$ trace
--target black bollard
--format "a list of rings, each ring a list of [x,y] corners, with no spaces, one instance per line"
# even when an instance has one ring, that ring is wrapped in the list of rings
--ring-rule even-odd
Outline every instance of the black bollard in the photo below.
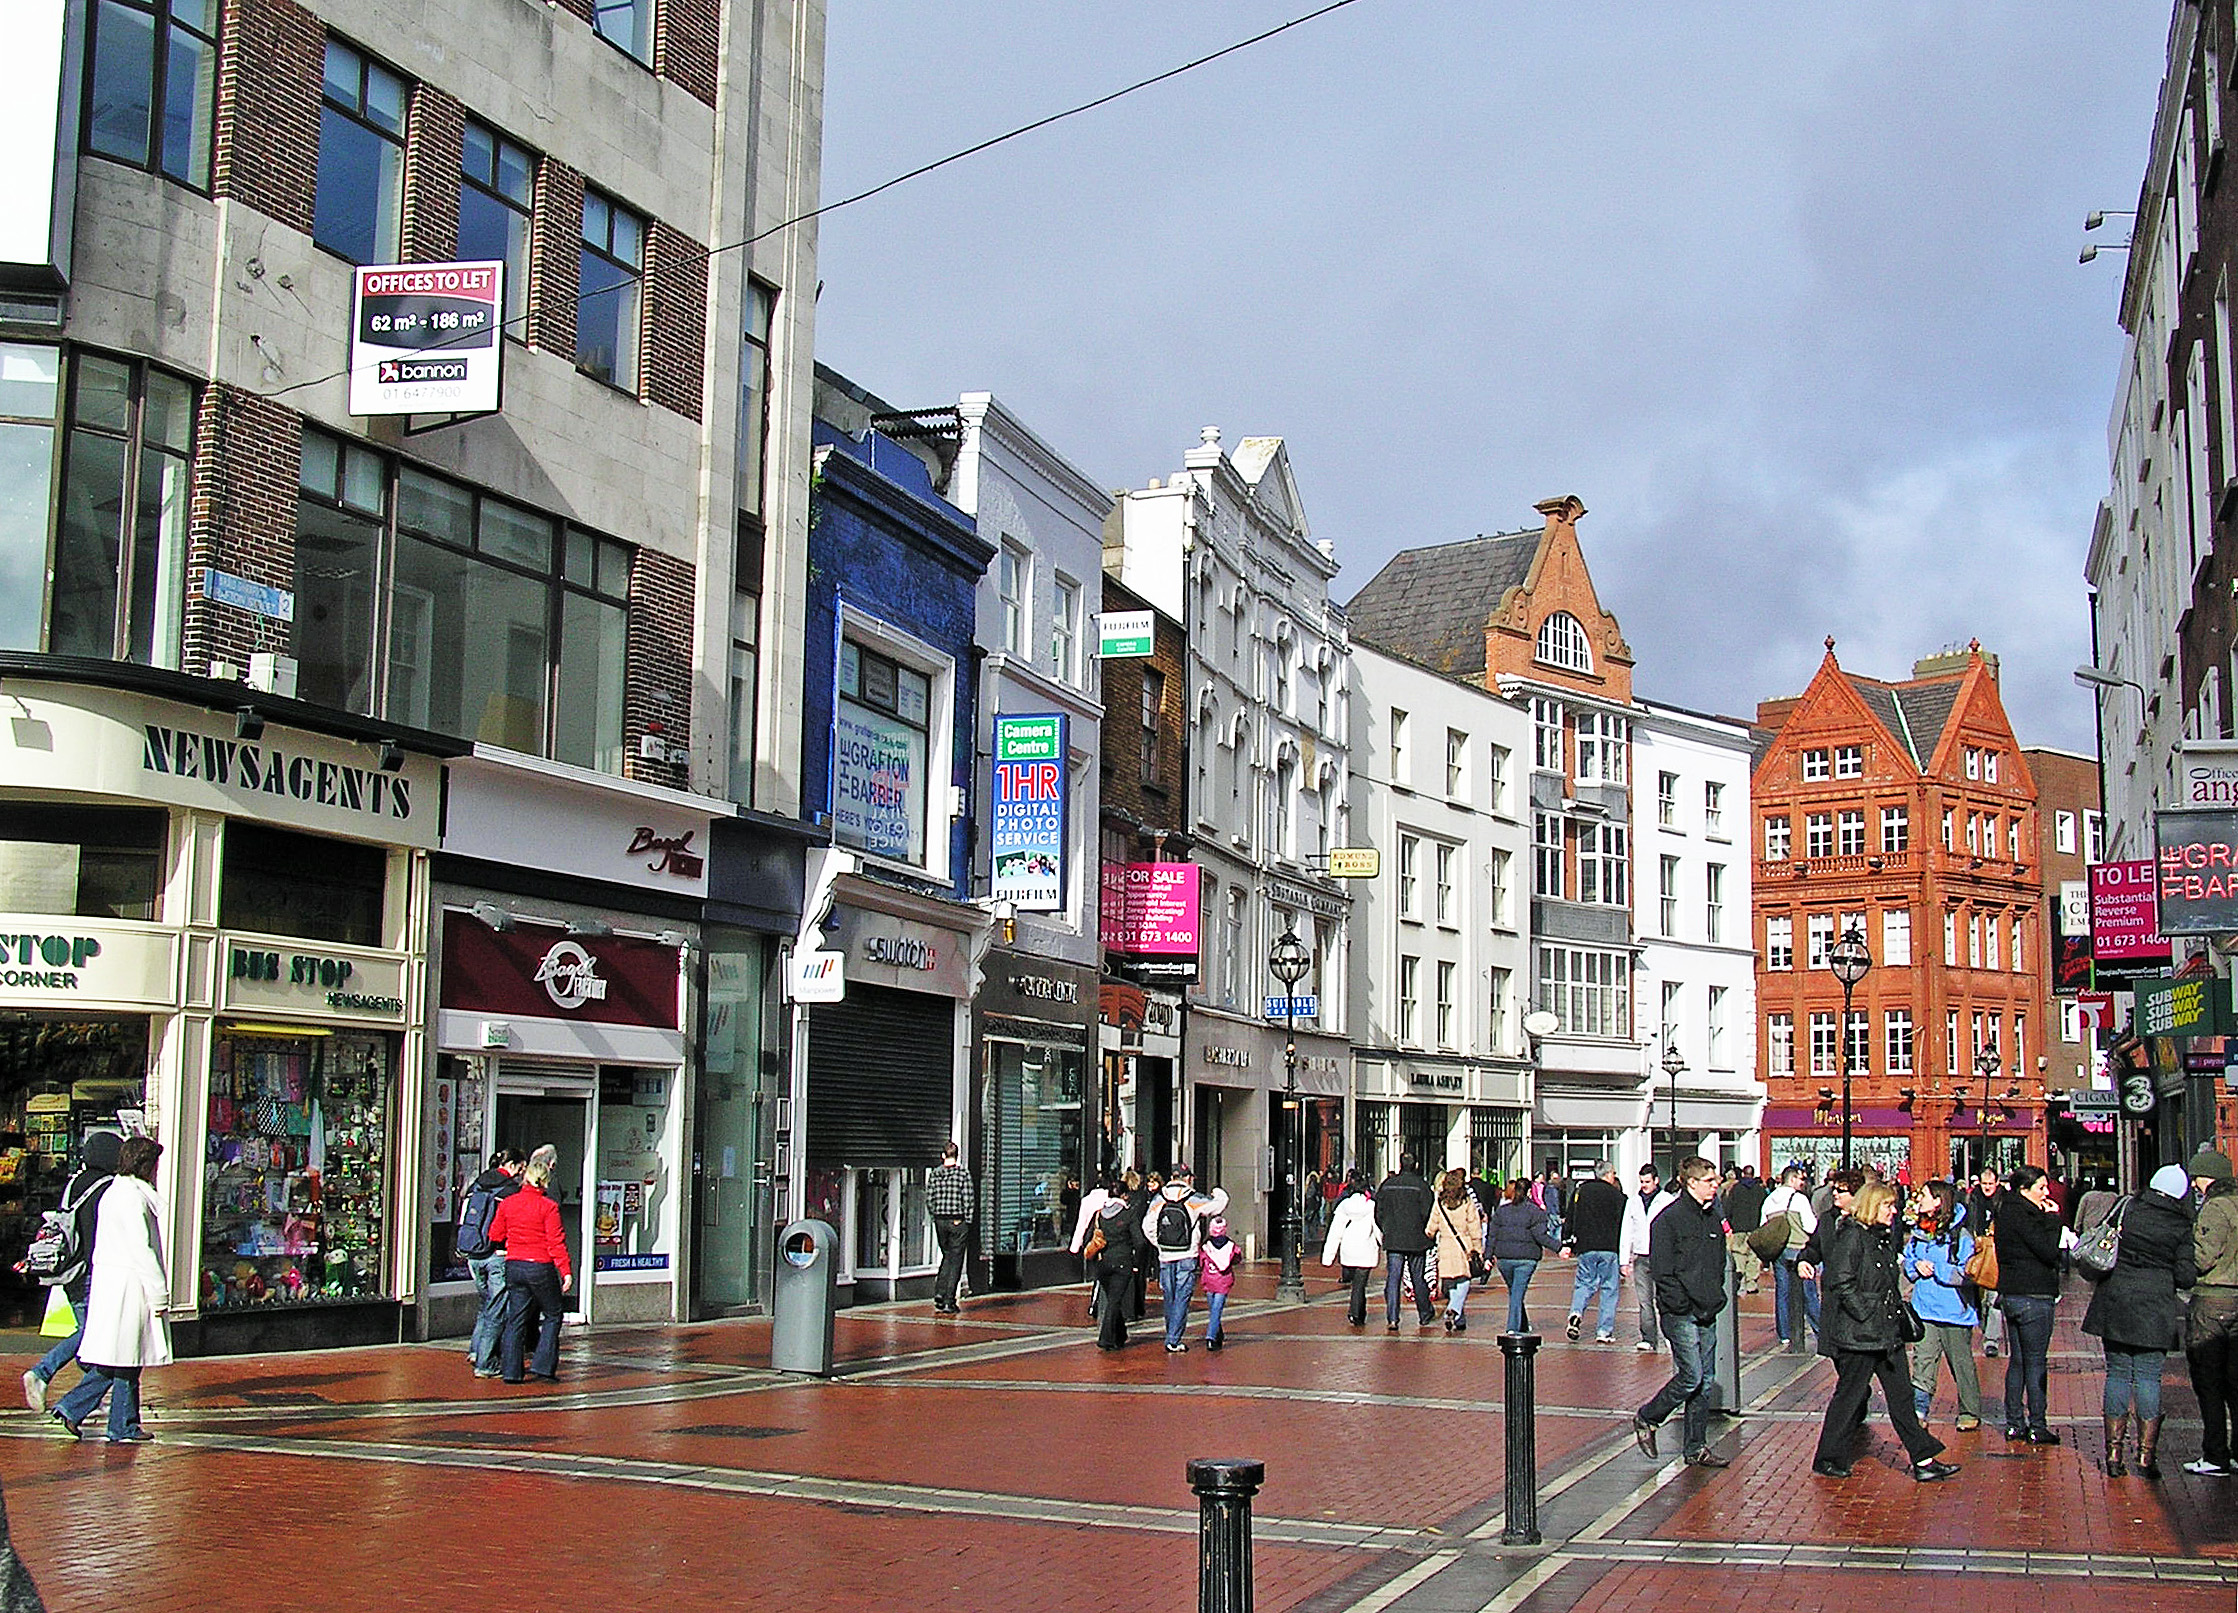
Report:
[[[1506,1397],[1504,1415],[1506,1442],[1506,1499],[1502,1543],[1508,1545],[1535,1545],[1541,1543],[1537,1512],[1535,1433],[1535,1356],[1541,1341],[1535,1333],[1505,1333],[1497,1341],[1506,1358]]]
[[[1264,1479],[1264,1463],[1252,1460],[1194,1459],[1187,1464],[1187,1478],[1200,1501],[1200,1613],[1251,1613],[1254,1605],[1251,1541],[1251,1502]]]
[[[1790,1265],[1791,1281],[1790,1334],[1785,1347],[1787,1353],[1807,1353],[1809,1349],[1807,1337],[1808,1325],[1804,1278]],[[1775,1284],[1775,1308],[1777,1302]]]

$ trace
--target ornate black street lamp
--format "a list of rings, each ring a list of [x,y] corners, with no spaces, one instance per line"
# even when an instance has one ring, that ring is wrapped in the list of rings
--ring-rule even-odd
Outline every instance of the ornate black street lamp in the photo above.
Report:
[[[1854,989],[1870,969],[1872,962],[1869,950],[1861,933],[1853,927],[1834,943],[1829,953],[1829,965],[1843,991],[1843,1008],[1840,1031],[1842,1086],[1842,1167],[1845,1172],[1852,1168],[1852,1089],[1853,1067],[1851,1028],[1851,1006]]]
[[[1667,1079],[1669,1110],[1669,1138],[1670,1154],[1667,1181],[1677,1182],[1680,1159],[1678,1133],[1678,1078],[1688,1068],[1674,1041],[1667,1039],[1664,1053],[1660,1062]]]
[[[1274,944],[1267,959],[1270,972],[1283,985],[1286,1029],[1284,1103],[1296,1112],[1295,1127],[1286,1126],[1290,1150],[1284,1251],[1278,1285],[1278,1299],[1301,1303],[1305,1297],[1301,1260],[1303,1229],[1300,1196],[1305,1139],[1303,1110],[1296,1084],[1297,1052],[1295,1037],[1295,986],[1311,968],[1311,952],[1294,931],[1286,931]]]

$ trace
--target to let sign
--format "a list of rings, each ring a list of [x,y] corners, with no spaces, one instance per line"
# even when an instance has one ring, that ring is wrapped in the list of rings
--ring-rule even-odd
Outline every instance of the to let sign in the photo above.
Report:
[[[2158,926],[2163,935],[2207,935],[2238,932],[2238,810],[2189,810],[2156,814],[2156,836],[2158,847]]]
[[[2140,860],[2097,863],[2089,869],[2092,952],[2094,966],[2102,973],[2125,964],[2135,973],[2137,966],[2165,966],[2170,954],[2165,936],[2157,927],[2155,862]]]
[[[361,416],[425,413],[488,413],[500,407],[504,264],[501,260],[359,267],[355,272],[349,351],[348,412]]]

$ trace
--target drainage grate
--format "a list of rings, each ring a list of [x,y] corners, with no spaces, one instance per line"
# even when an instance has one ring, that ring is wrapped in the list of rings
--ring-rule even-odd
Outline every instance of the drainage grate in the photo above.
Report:
[[[797,1434],[806,1431],[798,1428],[716,1423],[683,1426],[671,1431],[675,1433],[723,1438],[762,1439]]]

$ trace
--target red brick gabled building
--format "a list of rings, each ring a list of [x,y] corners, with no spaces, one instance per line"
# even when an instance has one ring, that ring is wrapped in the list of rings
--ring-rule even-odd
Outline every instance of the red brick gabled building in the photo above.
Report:
[[[1752,782],[1760,1069],[1769,1093],[1763,1128],[1767,1168],[1798,1158],[1838,1164],[1842,1129],[1842,1044],[1850,1043],[1852,1158],[1923,1180],[1982,1160],[2044,1162],[2045,928],[2039,873],[2034,781],[1999,699],[1995,659],[1971,647],[1916,663],[1912,679],[1888,683],[1843,671],[1828,639],[1824,662],[1802,695],[1759,705],[1760,752]],[[1827,960],[1835,939],[1855,929],[1873,962],[1854,990],[1845,1026],[1843,992]]]

